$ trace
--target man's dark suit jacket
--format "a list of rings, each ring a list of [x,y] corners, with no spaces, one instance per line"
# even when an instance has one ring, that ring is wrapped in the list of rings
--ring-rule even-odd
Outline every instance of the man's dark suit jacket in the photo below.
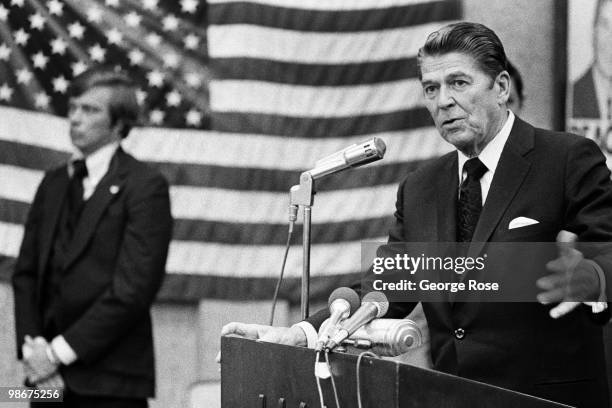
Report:
[[[94,193],[86,202],[73,236],[63,268],[58,305],[57,328],[77,354],[78,360],[72,364],[61,368],[61,373],[68,387],[79,394],[87,395],[146,398],[154,395],[154,359],[150,307],[163,279],[172,224],[169,201],[168,184],[160,174],[119,149],[111,161],[108,172],[99,183]],[[13,277],[18,355],[25,335],[36,336],[43,334],[41,293],[48,267],[49,255],[69,182],[67,167],[47,172],[39,187],[31,207],[20,252]]]
[[[468,378],[581,407],[607,407],[608,395],[601,325],[597,324],[586,305],[555,321],[547,315],[551,307],[534,303],[432,302],[423,304],[430,332],[432,360],[435,369]],[[517,117],[498,164],[468,253],[478,254],[485,250],[488,242],[554,242],[560,229],[572,231],[583,241],[608,242],[612,241],[612,188],[604,157],[592,141],[578,136],[536,129]],[[456,205],[458,186],[457,152],[452,152],[410,173],[401,184],[397,196],[395,223],[390,232],[389,242],[456,242]],[[403,318],[413,309],[414,303],[391,303],[386,317]],[[518,217],[527,217],[538,220],[539,224],[509,230],[509,222]],[[323,310],[307,320],[317,328],[328,314]],[[612,274],[607,273],[608,299],[612,299]],[[609,260],[596,258],[610,272]],[[464,336],[456,335],[455,329],[463,328]]]

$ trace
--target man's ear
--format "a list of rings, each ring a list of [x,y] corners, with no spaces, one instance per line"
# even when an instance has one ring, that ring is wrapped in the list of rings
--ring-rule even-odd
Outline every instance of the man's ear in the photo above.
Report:
[[[498,103],[501,105],[506,105],[509,98],[510,92],[510,77],[507,71],[504,70],[498,74],[495,80],[494,84],[498,93]]]

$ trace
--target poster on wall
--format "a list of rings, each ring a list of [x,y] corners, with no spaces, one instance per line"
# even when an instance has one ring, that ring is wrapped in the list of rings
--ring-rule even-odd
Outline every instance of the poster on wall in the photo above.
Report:
[[[568,0],[568,91],[566,107],[566,123],[569,131],[583,135],[595,141],[606,155],[609,167],[612,168],[612,0]]]

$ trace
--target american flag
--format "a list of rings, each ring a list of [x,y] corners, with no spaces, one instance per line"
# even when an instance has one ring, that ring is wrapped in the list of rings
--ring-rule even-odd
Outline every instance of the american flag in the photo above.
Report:
[[[0,276],[9,277],[18,252],[28,208],[44,171],[65,162],[70,145],[66,119],[66,90],[72,78],[93,64],[111,64],[129,72],[139,85],[138,97],[147,110],[144,123],[123,142],[127,151],[159,168],[170,182],[175,228],[167,265],[168,274],[161,296],[173,299],[270,297],[281,263],[286,231],[289,187],[299,182],[299,175],[321,157],[376,135],[388,144],[385,160],[319,182],[313,210],[312,253],[313,298],[326,296],[331,286],[349,282],[360,270],[360,241],[384,239],[393,212],[397,182],[422,162],[451,150],[437,134],[422,103],[416,68],[416,52],[428,34],[444,24],[460,19],[461,5],[457,0],[212,0],[205,3],[197,0],[0,0]],[[295,246],[288,259],[283,296],[296,301],[301,269],[301,251]],[[300,245],[299,227],[293,245]]]

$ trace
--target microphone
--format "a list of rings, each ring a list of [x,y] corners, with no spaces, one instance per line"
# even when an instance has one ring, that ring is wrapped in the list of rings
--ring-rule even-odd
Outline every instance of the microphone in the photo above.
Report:
[[[353,315],[342,323],[340,328],[330,339],[326,344],[326,348],[333,349],[352,334],[359,328],[374,319],[382,316],[386,314],[389,307],[389,303],[386,296],[381,292],[370,292],[364,296],[361,306]]]
[[[315,349],[318,351],[322,350],[329,339],[330,335],[336,330],[338,324],[349,316],[354,311],[358,309],[361,303],[359,296],[354,290],[347,287],[340,287],[333,291],[329,298],[328,305],[330,313],[330,317],[327,322],[326,326],[322,328],[317,341]]]
[[[423,342],[423,336],[421,330],[415,322],[409,319],[386,319],[381,318],[373,320],[355,331],[343,344],[347,344],[357,348],[368,349],[381,356],[387,356],[391,357],[406,353],[411,349],[420,346]]]
[[[351,167],[356,167],[382,159],[386,151],[386,146],[383,140],[375,137],[373,139],[357,144],[352,145],[342,150],[317,161],[314,168],[305,173],[310,173],[313,180],[316,180]]]

